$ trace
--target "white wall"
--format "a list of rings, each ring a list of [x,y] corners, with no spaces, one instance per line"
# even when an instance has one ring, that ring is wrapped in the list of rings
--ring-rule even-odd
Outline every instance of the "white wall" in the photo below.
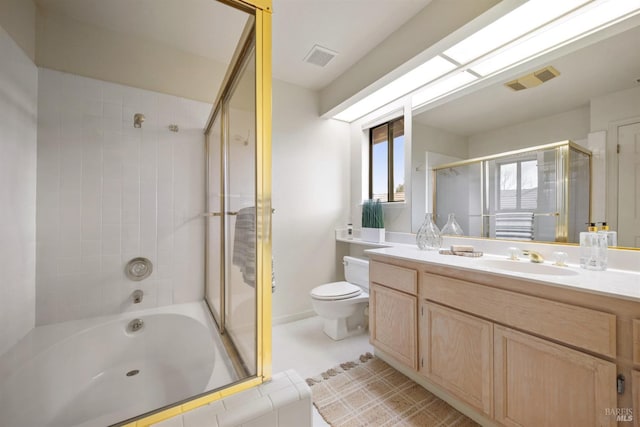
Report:
[[[640,86],[635,88],[604,95],[591,100],[591,109],[590,113],[591,123],[591,131],[595,132],[603,130],[608,130],[608,126],[613,122],[625,119],[635,118],[640,116]]]
[[[626,208],[631,209],[633,208],[622,200],[618,201],[618,155],[616,151],[618,126],[640,121],[640,87],[629,89],[604,95],[591,100],[591,129],[597,136],[590,138],[598,150],[599,156],[605,159],[595,166],[602,169],[602,163],[606,164],[606,184],[604,189],[597,186],[595,190],[606,194],[606,203],[603,216],[603,210],[601,206],[596,205],[597,210],[595,213],[601,215],[593,219],[601,221],[606,219],[613,230],[617,230],[617,222],[619,203]],[[603,150],[603,137],[606,150]]]
[[[580,108],[522,123],[517,124],[483,133],[469,136],[469,158],[478,157],[513,150],[562,141],[567,139],[575,141],[586,139],[590,129],[590,114],[589,105]]]
[[[318,118],[318,93],[275,80],[273,86],[273,206],[276,210],[273,219],[273,251],[276,282],[276,290],[273,296],[273,312],[274,322],[312,311],[309,293],[313,287],[343,277],[334,234],[335,227],[345,227],[348,221],[350,166],[349,126],[345,123]]]
[[[204,223],[201,214],[204,210],[204,148],[203,127],[210,110],[207,104],[40,68],[39,75],[38,131],[37,231],[37,325],[134,309],[130,296],[135,289],[143,289],[145,296],[138,309],[202,299],[204,275]],[[147,256],[154,264],[153,276],[141,282],[131,282],[124,276],[124,267],[129,258]],[[145,114],[146,120],[141,129],[133,129],[133,115],[138,112]],[[167,127],[173,123],[180,125],[179,133],[170,132]]]
[[[36,164],[37,68],[25,53],[0,26],[0,126],[0,356],[35,326],[35,300]]]
[[[426,185],[429,172],[429,165],[425,164],[426,159],[425,152],[436,153],[450,157],[464,159],[468,158],[468,143],[466,137],[454,134],[413,121],[412,126],[412,160],[411,164],[412,188],[412,209],[411,232],[417,232],[424,218],[424,214],[429,211],[427,207],[431,203],[427,198],[427,190]]]

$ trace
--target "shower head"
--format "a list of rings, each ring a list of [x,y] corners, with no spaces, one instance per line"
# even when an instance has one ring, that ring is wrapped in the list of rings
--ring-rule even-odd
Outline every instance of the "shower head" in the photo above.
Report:
[[[135,113],[137,114],[134,114],[133,122],[134,128],[141,128],[142,124],[145,120],[145,118],[144,114],[140,113]]]

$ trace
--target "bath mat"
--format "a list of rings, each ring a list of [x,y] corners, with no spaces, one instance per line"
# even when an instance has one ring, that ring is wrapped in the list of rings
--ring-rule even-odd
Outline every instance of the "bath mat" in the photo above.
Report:
[[[425,427],[435,426],[442,427],[474,427],[479,425],[380,359],[367,352],[354,361],[343,363],[316,376],[306,380],[311,388],[314,405],[327,423],[334,427],[359,427],[363,426],[380,427],[402,426]]]

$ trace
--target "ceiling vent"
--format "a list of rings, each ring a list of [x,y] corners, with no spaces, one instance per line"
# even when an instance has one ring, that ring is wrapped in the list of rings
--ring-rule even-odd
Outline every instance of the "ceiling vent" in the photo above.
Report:
[[[331,50],[318,45],[314,45],[310,52],[305,56],[304,61],[308,63],[316,65],[322,67],[326,66],[338,53]]]
[[[505,85],[515,91],[519,91],[537,86],[550,80],[560,75],[560,72],[551,66],[548,66],[529,74],[518,78],[518,79],[505,83]]]

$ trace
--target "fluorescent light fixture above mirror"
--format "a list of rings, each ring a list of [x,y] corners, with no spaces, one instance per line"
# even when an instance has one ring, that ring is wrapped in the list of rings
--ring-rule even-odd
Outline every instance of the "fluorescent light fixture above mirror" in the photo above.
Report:
[[[477,77],[467,71],[463,71],[452,75],[427,87],[413,95],[412,100],[412,109],[422,106],[437,99],[443,95],[451,93],[460,88],[477,79]]]
[[[351,122],[387,104],[412,92],[412,107],[417,108],[442,97],[472,82],[500,72],[575,41],[640,13],[640,0],[530,0],[443,52],[441,56],[437,56],[361,100],[334,116],[335,119]]]
[[[479,74],[485,76],[501,70],[512,65],[531,58],[541,53],[545,53],[593,32],[635,11],[640,12],[640,0],[610,0],[595,2],[586,6],[578,11],[557,21],[525,38],[475,64],[471,65],[470,69]]]
[[[334,119],[351,122],[379,108],[388,103],[405,95],[456,68],[456,65],[440,56],[436,56],[359,101],[333,117]]]
[[[445,55],[463,65],[492,51],[544,25],[591,0],[530,0],[445,51]]]

